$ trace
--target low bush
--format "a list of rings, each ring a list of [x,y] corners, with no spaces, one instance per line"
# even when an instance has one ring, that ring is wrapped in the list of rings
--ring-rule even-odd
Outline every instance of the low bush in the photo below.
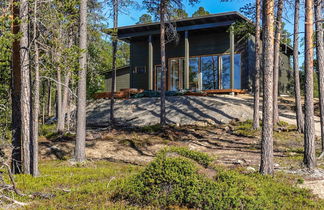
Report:
[[[141,206],[152,206],[160,208],[167,208],[173,206],[204,209],[301,209],[324,208],[323,201],[318,201],[309,191],[287,184],[287,180],[260,175],[257,173],[244,174],[234,170],[228,170],[220,168],[214,168],[216,175],[213,179],[207,177],[201,172],[202,168],[199,164],[204,163],[206,158],[205,154],[191,151],[183,148],[180,149],[173,148],[164,150],[158,154],[157,158],[147,166],[144,170],[128,179],[117,189],[112,198],[115,200],[127,200],[129,204]],[[179,155],[169,155],[176,152]]]

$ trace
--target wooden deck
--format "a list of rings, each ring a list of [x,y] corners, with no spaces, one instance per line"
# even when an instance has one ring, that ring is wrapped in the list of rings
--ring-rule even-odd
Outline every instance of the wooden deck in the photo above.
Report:
[[[195,96],[206,96],[210,94],[227,94],[231,93],[238,94],[244,94],[248,92],[246,90],[236,89],[214,89],[212,90],[207,90],[199,92],[193,92],[187,91],[189,92],[184,93],[184,95]],[[137,90],[139,89],[130,88],[128,89],[123,89],[114,93],[114,98],[119,99],[125,99],[130,98],[131,95],[143,92],[144,91],[143,89]],[[111,98],[112,94],[111,92],[103,92],[99,93],[95,93],[94,96],[95,99],[107,98]]]

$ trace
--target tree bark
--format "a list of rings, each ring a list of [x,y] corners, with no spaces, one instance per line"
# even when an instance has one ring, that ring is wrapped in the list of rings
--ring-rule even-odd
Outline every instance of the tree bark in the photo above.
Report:
[[[299,57],[298,53],[299,49],[299,25],[300,5],[300,0],[296,0],[295,3],[295,7],[294,28],[294,39],[293,54],[293,58],[294,78],[295,94],[296,112],[296,116],[297,126],[298,132],[303,133],[304,129],[304,120],[302,110],[301,98],[300,89],[299,67]]]
[[[274,23],[274,0],[264,0],[263,3],[263,67],[263,88],[263,118],[262,120],[263,124],[262,128],[261,151],[261,155],[260,174],[274,174],[273,157],[273,72],[274,38],[274,31],[273,27]]]
[[[48,95],[47,102],[47,117],[50,117],[52,114],[52,96],[51,85],[51,81],[49,80],[47,80],[48,84],[48,93],[47,97]]]
[[[11,161],[12,169],[13,174],[22,173],[21,141],[21,109],[20,105],[21,91],[21,81],[20,48],[20,42],[18,38],[15,38],[12,48],[12,72],[11,77],[12,82],[11,86],[12,92],[11,90],[12,98],[12,144],[13,148],[12,153],[12,163]],[[20,28],[18,18],[19,20],[19,0],[14,0],[12,6],[13,16],[13,20],[12,31],[14,35],[18,34]]]
[[[79,46],[82,51],[80,57],[79,61],[80,67],[79,74],[78,89],[77,112],[77,131],[76,138],[75,157],[75,161],[80,162],[85,161],[86,157],[85,156],[85,148],[86,126],[86,74],[87,54],[86,49],[87,51],[87,0],[81,0],[80,3],[80,31],[79,29],[80,37]]]
[[[57,101],[56,99],[57,111],[56,115],[57,117],[57,132],[61,132],[60,133],[64,131],[64,119],[62,113],[62,86],[61,82],[62,80],[61,73],[61,69],[60,65],[58,65],[57,70],[57,84],[56,82],[57,90]],[[61,56],[60,49],[58,49],[58,51],[56,53],[56,59],[59,59]]]
[[[324,6],[323,0],[316,0],[315,3],[315,10],[316,32],[316,47],[317,67],[319,87],[319,97],[320,111],[321,133],[321,148],[323,154],[324,152],[324,50],[323,23],[319,21],[322,20],[323,16],[323,4]]]
[[[36,40],[37,30],[37,0],[35,0],[34,5],[34,18],[33,29],[35,57],[34,56],[35,70],[34,91],[32,117],[32,126],[31,147],[31,172],[33,176],[37,176],[39,175],[38,166],[38,147],[39,119],[39,108],[40,101],[39,92],[40,86],[39,65],[39,52],[38,45]]]
[[[160,35],[161,55],[161,93],[160,116],[160,125],[165,127],[166,123],[165,102],[165,86],[166,86],[165,82],[166,66],[165,47],[165,22],[166,8],[166,4],[165,0],[161,0],[160,3],[160,31],[161,31]]]
[[[118,21],[118,0],[114,0],[114,6],[113,4],[114,10],[114,15],[113,13],[114,19],[114,30],[112,38],[113,57],[112,62],[112,70],[113,68],[112,74],[111,93],[111,101],[110,106],[111,104],[110,111],[110,121],[113,126],[114,124],[115,119],[114,116],[114,94],[116,90],[115,91],[116,75],[116,65],[117,47],[118,42],[117,38],[118,34],[117,35]]]
[[[278,4],[276,22],[276,26],[274,44],[274,56],[273,85],[273,121],[274,125],[278,123],[279,121],[278,98],[278,95],[279,91],[278,86],[279,88],[279,75],[280,47],[281,40],[282,22],[282,17],[284,0],[278,0]]]
[[[304,162],[307,168],[312,169],[316,167],[315,150],[315,139],[314,116],[313,91],[313,70],[314,72],[313,65],[313,58],[314,54],[313,49],[313,26],[314,22],[313,18],[314,18],[313,10],[314,4],[313,0],[305,0],[305,119],[304,142]]]
[[[31,120],[30,115],[31,109],[30,104],[30,76],[29,51],[28,46],[29,48],[28,19],[28,0],[20,0],[20,21],[21,19],[20,27],[20,31],[22,34],[20,41],[20,50],[21,72],[21,98],[20,102],[21,106],[21,130],[22,152],[22,157],[23,165],[22,172],[26,174],[30,174],[30,124]]]
[[[260,95],[260,59],[261,55],[260,46],[260,34],[261,6],[261,0],[256,0],[256,26],[255,45],[255,72],[254,91],[254,102],[253,121],[253,129],[258,129],[259,127],[259,107],[260,99],[259,101]]]

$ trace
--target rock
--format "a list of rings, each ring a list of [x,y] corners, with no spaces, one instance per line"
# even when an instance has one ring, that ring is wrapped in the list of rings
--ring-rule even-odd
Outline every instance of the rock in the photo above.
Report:
[[[256,169],[250,166],[246,168],[249,172],[250,171],[255,172],[256,170]]]
[[[274,168],[279,168],[280,166],[280,165],[276,163],[275,165],[274,163]]]
[[[234,161],[233,164],[238,165],[243,165],[244,163],[244,161],[240,160],[236,160],[238,161]]]

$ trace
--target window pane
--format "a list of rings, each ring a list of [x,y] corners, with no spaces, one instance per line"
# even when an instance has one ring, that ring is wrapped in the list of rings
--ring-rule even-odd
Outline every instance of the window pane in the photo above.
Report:
[[[222,89],[230,89],[231,85],[231,81],[230,68],[230,55],[225,55],[223,56],[222,57],[222,82],[221,80],[222,84]]]
[[[194,90],[198,90],[199,88],[198,80],[199,76],[198,74],[199,72],[199,58],[197,57],[193,58],[190,58],[189,63],[189,72],[190,70],[189,77],[189,89]]]
[[[201,63],[202,81],[203,89],[206,90],[214,89],[218,89],[218,56],[207,56],[205,57],[201,57]]]
[[[240,54],[236,54],[234,58],[234,88],[237,89],[241,89],[241,58]]]
[[[170,73],[171,79],[170,77],[171,86],[171,90],[175,91],[178,90],[179,90],[179,59],[172,59],[171,62],[171,69]]]
[[[156,90],[160,91],[161,89],[161,66],[156,66],[156,73],[155,71],[156,77]]]

